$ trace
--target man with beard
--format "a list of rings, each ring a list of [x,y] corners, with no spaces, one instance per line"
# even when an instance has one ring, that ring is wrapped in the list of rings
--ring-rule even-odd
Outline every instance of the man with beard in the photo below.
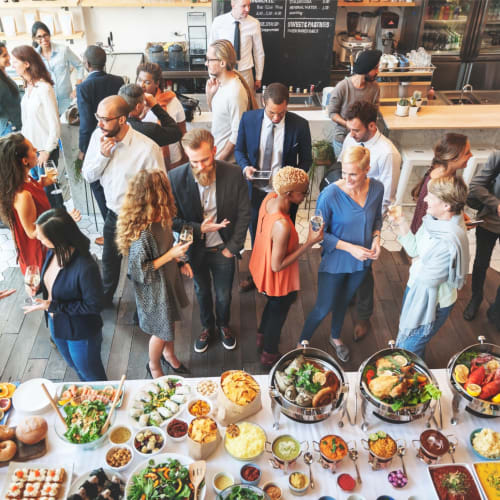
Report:
[[[330,98],[328,105],[328,114],[334,123],[334,134],[333,145],[335,156],[339,159],[344,139],[348,132],[345,117],[348,109],[355,101],[366,101],[378,105],[380,92],[379,85],[375,80],[378,74],[378,70],[379,62],[382,52],[378,50],[367,50],[360,53],[353,65],[353,70],[354,74],[338,83],[332,92]]]
[[[195,352],[201,353],[206,351],[211,337],[217,332],[225,349],[231,350],[236,347],[236,340],[229,328],[231,297],[231,293],[235,267],[235,256],[239,256],[243,247],[250,218],[250,205],[247,186],[239,168],[224,161],[215,160],[216,150],[212,133],[203,129],[191,129],[181,141],[190,162],[170,171],[169,176],[177,208],[177,214],[173,221],[173,229],[180,233],[185,225],[193,228],[193,242],[187,254],[194,274],[195,291],[199,305],[202,331],[194,346]],[[212,280],[215,292],[215,316],[212,294]]]
[[[140,169],[162,168],[164,164],[160,148],[149,138],[133,129],[127,122],[129,106],[121,96],[109,96],[99,103],[95,116],[99,125],[92,134],[82,168],[82,176],[89,182],[100,181],[106,198],[107,213],[104,224],[104,243],[102,259],[103,268],[104,306],[111,306],[120,275],[121,258],[116,247],[115,238],[117,215],[120,210],[123,198],[128,188],[128,182]]]

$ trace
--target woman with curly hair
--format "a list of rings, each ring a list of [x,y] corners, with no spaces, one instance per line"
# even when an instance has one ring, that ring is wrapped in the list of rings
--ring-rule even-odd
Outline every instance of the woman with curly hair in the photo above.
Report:
[[[0,216],[12,231],[17,251],[19,265],[23,274],[24,274],[28,265],[37,265],[41,270],[45,257],[46,249],[36,237],[36,230],[35,221],[40,214],[51,208],[43,187],[53,183],[52,171],[48,176],[42,176],[38,182],[29,177],[29,171],[37,164],[37,152],[33,145],[20,133],[13,133],[0,139]]]
[[[174,240],[172,232],[172,220],[176,213],[175,203],[170,184],[165,172],[159,169],[139,171],[130,181],[117,222],[117,245],[120,252],[124,255],[128,254],[128,274],[134,286],[140,328],[151,336],[149,344],[149,359],[146,369],[153,378],[162,377],[161,358],[175,373],[189,373],[187,368],[179,361],[174,352],[175,321],[181,320],[180,310],[188,304],[177,261],[187,250],[191,242],[173,246]],[[182,273],[191,277],[192,273],[189,264],[183,264]]]

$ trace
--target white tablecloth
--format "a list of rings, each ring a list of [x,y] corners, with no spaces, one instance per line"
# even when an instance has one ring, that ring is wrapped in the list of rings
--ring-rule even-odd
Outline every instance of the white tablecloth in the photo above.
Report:
[[[281,415],[279,431],[273,430],[269,398],[267,394],[268,376],[256,376],[262,390],[263,409],[248,420],[259,424],[265,429],[269,442],[282,433],[290,433],[300,441],[307,440],[311,449],[313,440],[318,441],[322,436],[332,433],[339,434],[347,441],[356,440],[359,453],[358,463],[363,483],[353,492],[362,495],[368,500],[375,500],[379,495],[388,494],[396,500],[406,500],[412,495],[421,500],[433,499],[433,490],[426,466],[416,458],[416,452],[411,443],[425,428],[425,420],[407,424],[389,424],[372,417],[369,431],[384,430],[396,439],[405,439],[407,446],[405,462],[409,477],[409,484],[403,490],[394,490],[387,480],[387,471],[401,468],[400,459],[396,457],[388,470],[372,471],[368,462],[368,453],[362,447],[360,439],[367,435],[360,430],[361,418],[359,412],[355,427],[351,427],[348,422],[341,430],[337,425],[338,417],[334,416],[322,423],[314,424],[300,424]],[[46,465],[74,464],[74,474],[73,478],[98,466],[105,465],[104,456],[109,444],[92,451],[74,451],[72,447],[60,441],[54,430],[55,413],[51,410],[42,415],[49,421],[48,453],[35,462]],[[446,370],[433,370],[443,394],[442,398],[444,434],[455,434],[459,442],[455,457],[457,463],[471,463],[477,460],[468,444],[470,433],[476,428],[486,426],[498,428],[498,421],[481,419],[464,412],[457,427],[450,424],[451,408],[451,392],[446,381]],[[311,466],[316,488],[302,498],[316,500],[322,495],[331,495],[337,500],[346,500],[349,495],[339,489],[336,480],[339,473],[347,472],[355,477],[354,466],[347,456],[339,465],[337,475],[325,470],[316,462]],[[216,498],[211,485],[213,476],[220,471],[229,471],[237,480],[242,463],[229,456],[221,443],[213,455],[207,459],[207,500]],[[265,452],[257,461],[263,472],[261,484],[272,479],[282,487],[286,499],[295,498],[288,489],[288,478],[282,471],[272,469],[268,462],[269,455]],[[125,382],[126,393],[123,406],[117,413],[116,422],[130,423],[126,410],[133,394],[145,382],[140,380]],[[187,454],[187,442],[176,443],[168,440],[163,451]],[[354,404],[353,389],[356,385],[357,373],[347,373],[352,390],[349,396],[349,409],[353,414]],[[136,455],[132,464],[123,474],[128,477],[129,473],[145,460]],[[9,421],[9,425],[14,425],[24,417],[20,412],[13,411]],[[308,471],[301,458],[292,470]],[[7,467],[0,468],[0,484],[5,484]],[[188,379],[194,390],[199,379]],[[447,454],[440,463],[451,461]]]

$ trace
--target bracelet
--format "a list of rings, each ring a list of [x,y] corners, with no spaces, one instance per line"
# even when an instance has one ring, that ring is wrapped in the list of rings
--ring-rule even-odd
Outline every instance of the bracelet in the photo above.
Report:
[[[372,239],[377,237],[379,238],[381,237],[380,233],[377,233],[372,235]]]

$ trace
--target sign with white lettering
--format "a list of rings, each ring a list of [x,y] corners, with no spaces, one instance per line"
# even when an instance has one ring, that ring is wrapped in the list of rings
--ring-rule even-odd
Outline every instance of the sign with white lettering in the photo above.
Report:
[[[252,0],[250,14],[260,20],[266,57],[263,81],[264,85],[279,81],[288,86],[307,88],[313,83],[317,89],[329,85],[337,5],[337,0]],[[228,12],[231,8],[230,1],[225,1],[224,11]]]

